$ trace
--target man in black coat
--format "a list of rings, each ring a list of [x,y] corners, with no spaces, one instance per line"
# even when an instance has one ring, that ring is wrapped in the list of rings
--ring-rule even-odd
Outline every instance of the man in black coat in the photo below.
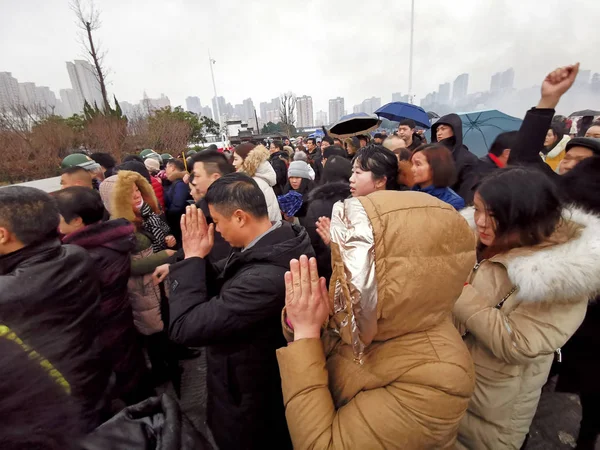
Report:
[[[457,176],[457,181],[451,188],[461,196],[467,204],[472,203],[474,194],[474,188],[477,183],[478,177],[477,172],[478,162],[478,158],[463,145],[463,140],[462,121],[457,114],[449,114],[439,119],[432,127],[431,132],[431,137],[432,143],[438,142],[446,146],[451,151],[456,166]]]
[[[490,147],[488,154],[479,159],[478,170],[478,181],[477,185],[481,183],[485,177],[498,170],[507,166],[511,151],[516,141],[518,133],[516,130],[499,134]]]
[[[169,333],[173,341],[190,346],[207,346],[208,422],[220,450],[237,449],[292,448],[285,417],[279,372],[275,351],[286,344],[281,329],[281,312],[285,303],[284,275],[291,260],[303,254],[315,256],[305,229],[281,221],[270,223],[264,195],[254,180],[244,174],[234,173],[217,180],[209,187],[206,198],[214,224],[208,226],[202,213],[193,206],[188,207],[182,226],[185,260],[171,266],[171,287]],[[212,268],[205,259],[211,250],[215,228],[235,249],[228,259]],[[211,298],[207,293],[208,280],[220,286],[219,294]]]
[[[110,363],[102,359],[98,325],[100,317],[99,302],[99,293],[92,260],[84,249],[71,245],[62,245],[58,237],[59,212],[55,202],[48,194],[30,187],[10,186],[0,190],[0,324],[7,326],[28,346],[37,351],[59,371],[70,385],[70,390],[81,411],[82,417],[89,431],[94,428],[105,418],[106,399],[111,373]]]

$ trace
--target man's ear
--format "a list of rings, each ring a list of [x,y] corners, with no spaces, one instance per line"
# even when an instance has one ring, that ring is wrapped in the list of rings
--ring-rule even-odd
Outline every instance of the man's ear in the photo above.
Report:
[[[212,174],[211,173],[210,178],[211,178],[213,182],[221,178],[221,174],[218,172],[216,172]]]
[[[0,245],[3,245],[8,243],[11,239],[11,234],[7,228],[1,227],[0,228]]]
[[[81,217],[77,216],[67,223],[71,226],[75,226],[79,228],[85,226]]]
[[[510,155],[511,151],[511,149],[504,149],[501,156],[504,158],[508,159]]]
[[[247,213],[240,209],[238,209],[233,212],[232,216],[232,220],[233,220],[240,226],[245,226],[247,222],[248,217]]]

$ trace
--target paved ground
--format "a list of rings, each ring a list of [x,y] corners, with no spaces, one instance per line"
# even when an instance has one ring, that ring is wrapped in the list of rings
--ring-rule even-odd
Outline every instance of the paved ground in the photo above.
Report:
[[[525,450],[574,450],[578,433],[581,411],[578,395],[550,392],[545,392],[542,396],[535,419],[530,430],[530,437]],[[206,422],[206,389],[205,385],[206,373],[206,360],[204,352],[201,357],[196,359],[182,362],[182,366],[184,370],[182,378],[182,398],[181,405],[184,412],[191,420],[197,429],[206,436],[215,445]],[[600,443],[595,448],[600,450]]]

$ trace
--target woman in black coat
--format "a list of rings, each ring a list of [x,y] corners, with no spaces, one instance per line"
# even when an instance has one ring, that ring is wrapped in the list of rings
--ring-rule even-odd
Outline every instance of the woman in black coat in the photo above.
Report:
[[[335,156],[328,159],[322,173],[322,184],[309,193],[308,198],[308,205],[304,221],[304,225],[310,237],[312,246],[316,254],[318,273],[325,277],[328,283],[332,274],[331,262],[331,252],[329,246],[324,243],[316,231],[316,223],[320,217],[326,217],[331,218],[333,206],[337,201],[342,201],[350,196],[349,179],[352,174],[352,163],[347,159],[339,156]]]

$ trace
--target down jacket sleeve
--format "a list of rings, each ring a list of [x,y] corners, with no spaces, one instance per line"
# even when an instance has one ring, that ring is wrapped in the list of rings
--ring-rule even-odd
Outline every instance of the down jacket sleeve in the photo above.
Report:
[[[500,360],[512,365],[531,364],[536,357],[553,354],[557,348],[562,347],[583,321],[587,307],[587,301],[558,303],[549,306],[534,302],[523,302],[508,314],[501,309],[489,306],[491,302],[472,285],[466,285],[453,310],[456,319],[465,326],[470,333]]]
[[[289,432],[295,449],[335,450],[361,448],[380,450],[395,448],[448,448],[440,443],[438,433],[450,435],[454,433],[445,430],[440,432],[447,424],[442,415],[450,414],[460,417],[466,408],[470,394],[457,403],[455,396],[441,390],[418,384],[420,380],[436,371],[445,371],[445,376],[453,377],[455,368],[433,364],[416,365],[402,374],[403,381],[359,392],[348,402],[336,409],[329,387],[326,358],[331,342],[317,339],[301,339],[277,350],[277,355],[280,371]],[[424,403],[435,405],[434,409],[423,407]],[[457,428],[460,420],[455,420],[451,426]],[[377,385],[378,381],[373,379],[373,384]]]
[[[245,274],[239,275],[217,296],[209,297],[206,285],[206,261],[201,258],[191,258],[172,265],[170,272],[171,283],[169,336],[174,342],[189,346],[205,346],[223,341],[256,325],[261,319],[279,315],[283,292],[279,292],[276,284],[261,271],[262,267],[258,265],[249,268]]]

